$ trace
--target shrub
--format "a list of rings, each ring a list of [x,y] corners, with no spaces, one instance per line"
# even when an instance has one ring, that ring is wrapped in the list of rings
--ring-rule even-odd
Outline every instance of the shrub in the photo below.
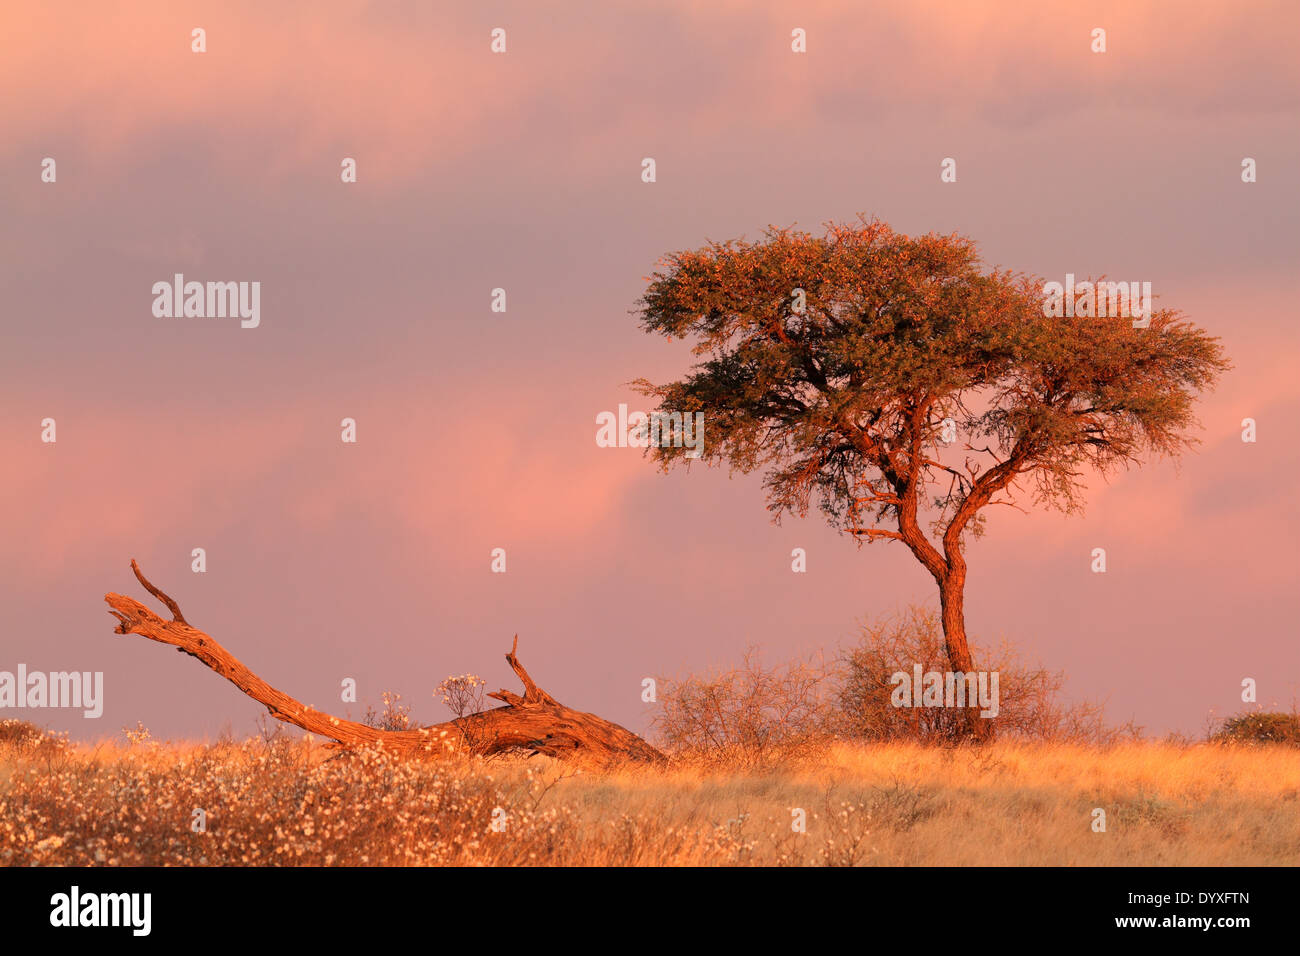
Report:
[[[796,757],[815,749],[829,736],[832,719],[833,675],[822,665],[809,661],[796,661],[783,665],[764,667],[757,649],[750,647],[739,667],[681,679],[659,678],[658,700],[661,706],[652,724],[662,746],[677,755],[695,759],[706,757],[739,766],[762,766],[777,759]]]
[[[900,671],[911,675],[916,663],[924,672],[949,670],[939,614],[929,608],[911,606],[896,618],[861,625],[860,641],[843,654],[843,676],[838,693],[838,730],[843,736],[876,741],[907,739],[929,742],[958,742],[964,735],[961,709],[945,707],[897,707],[892,700],[895,688],[890,675]],[[1140,729],[1129,725],[1111,730],[1104,722],[1102,705],[1091,703],[1065,704],[1059,699],[1065,683],[1064,673],[1026,666],[1006,642],[992,653],[971,642],[976,669],[998,673],[998,715],[987,718],[996,736],[1061,742],[1107,744],[1126,736],[1140,736]]]
[[[818,752],[827,741],[836,737],[873,741],[908,740],[927,743],[958,743],[966,736],[958,708],[894,706],[891,675],[900,671],[912,674],[915,663],[925,672],[949,670],[939,617],[933,610],[913,605],[896,618],[863,624],[857,644],[844,651],[831,665],[810,660],[764,667],[756,650],[750,647],[740,667],[677,679],[660,679],[659,711],[653,723],[660,745],[679,756],[716,760],[730,765],[753,766]],[[1142,733],[1131,723],[1115,728],[1105,725],[1102,705],[1088,702],[1069,704],[1061,700],[1065,674],[1025,665],[1007,643],[990,654],[971,642],[977,668],[998,673],[998,716],[988,718],[997,737],[1104,746]]]
[[[17,719],[2,719],[0,723],[0,749],[5,749],[15,754],[26,756],[52,757],[60,754],[67,749],[67,734],[59,734],[50,732],[29,722]]]
[[[378,713],[369,705],[362,721],[365,725],[386,731],[399,731],[413,729],[410,714],[411,706],[401,703],[401,695],[394,692],[384,691],[381,696],[384,710]]]
[[[1212,740],[1223,743],[1267,744],[1271,743],[1300,746],[1300,713],[1270,712],[1254,712],[1235,716],[1225,720],[1220,728],[1210,736]]]
[[[0,745],[22,747],[34,742],[45,736],[45,731],[30,722],[14,719],[0,720]]]

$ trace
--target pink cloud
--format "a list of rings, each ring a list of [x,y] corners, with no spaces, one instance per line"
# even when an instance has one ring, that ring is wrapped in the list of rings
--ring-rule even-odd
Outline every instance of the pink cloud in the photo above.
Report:
[[[397,387],[367,400],[365,414],[358,417],[358,444],[340,441],[342,414],[325,417],[318,404],[303,401],[233,410],[169,405],[161,409],[105,404],[58,413],[56,444],[44,444],[32,416],[11,421],[5,435],[7,466],[0,474],[0,498],[26,504],[7,515],[8,532],[25,547],[4,552],[12,571],[53,576],[82,554],[123,547],[146,549],[162,534],[198,524],[210,534],[244,520],[275,522],[287,514],[303,529],[320,530],[361,510],[389,526],[423,534],[432,543],[445,535],[490,536],[509,542],[568,541],[618,520],[618,509],[630,484],[653,479],[637,450],[596,448],[594,417],[561,410],[552,421],[519,416],[520,396],[495,391],[495,405],[477,399],[440,408],[436,430],[410,426],[410,410],[427,404],[427,398]]]
[[[898,3],[868,7],[818,1],[793,10],[777,5],[673,3],[641,18],[611,10],[554,15],[523,6],[495,11],[495,19],[454,12],[336,2],[325,17],[318,8],[240,3],[188,9],[162,4],[99,5],[70,16],[57,6],[11,5],[0,14],[0,31],[10,40],[0,70],[0,114],[10,142],[36,148],[51,135],[76,136],[100,158],[168,143],[190,143],[210,158],[241,169],[251,180],[338,176],[320,155],[364,155],[363,182],[389,189],[493,142],[511,150],[562,123],[571,148],[565,161],[605,166],[604,149],[674,134],[789,123],[813,113],[880,115],[923,109],[932,114],[984,116],[1011,125],[1061,120],[1101,97],[1167,113],[1170,101],[1199,112],[1274,113],[1297,106],[1300,68],[1287,46],[1300,21],[1292,3],[1263,4],[1266,13],[1244,16],[1230,8],[1177,9],[1155,2],[1117,4],[1083,12],[1047,5]],[[627,56],[627,19],[683,68],[637,77],[645,67]],[[489,29],[499,23],[508,29],[509,53],[489,53]],[[797,25],[809,31],[809,54],[790,53],[790,31]],[[1107,28],[1109,51],[1097,56],[1088,49],[1094,26]],[[190,30],[207,29],[208,53],[190,52]],[[690,107],[669,121],[659,108],[665,96]],[[617,77],[620,82],[590,83],[592,76]]]

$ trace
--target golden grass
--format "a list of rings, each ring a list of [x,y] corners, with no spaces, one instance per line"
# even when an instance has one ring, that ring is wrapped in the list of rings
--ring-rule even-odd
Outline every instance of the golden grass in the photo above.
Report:
[[[542,864],[569,865],[1294,865],[1300,862],[1300,757],[1295,748],[1133,743],[1107,748],[1001,742],[982,749],[945,749],[906,744],[829,747],[814,759],[756,770],[684,765],[665,771],[631,767],[605,775],[581,774],[541,758],[406,764],[378,752],[338,757],[305,741],[250,741],[203,746],[142,741],[131,746],[0,748],[0,863],[86,865],[450,865]],[[1092,831],[1094,807],[1106,812],[1106,833]],[[192,831],[194,808],[206,811],[206,832]],[[806,833],[791,829],[796,807],[806,812]],[[494,812],[506,821],[500,833],[492,830]]]

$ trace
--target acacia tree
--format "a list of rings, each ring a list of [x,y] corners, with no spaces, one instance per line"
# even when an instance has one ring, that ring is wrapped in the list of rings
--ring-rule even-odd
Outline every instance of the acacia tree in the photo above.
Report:
[[[901,541],[937,582],[947,658],[954,672],[973,670],[963,614],[967,538],[982,534],[987,506],[1017,503],[1018,494],[1066,512],[1080,511],[1087,469],[1106,474],[1153,454],[1176,458],[1197,440],[1188,436],[1194,397],[1229,367],[1219,342],[1171,310],[1155,310],[1141,329],[1129,317],[1046,317],[1041,284],[1020,273],[983,270],[973,242],[958,236],[907,237],[876,220],[850,225],[829,224],[823,238],[788,229],[769,229],[760,242],[728,241],[665,256],[635,310],[647,332],[695,340],[694,354],[706,357],[682,380],[659,386],[640,378],[632,385],[659,400],[659,412],[705,413],[704,461],[745,473],[764,468],[768,507],[778,523],[784,513],[805,516],[814,499],[833,526],[864,541]],[[664,442],[648,452],[665,468],[691,460],[685,447]],[[981,722],[967,711],[970,734],[983,737]]]

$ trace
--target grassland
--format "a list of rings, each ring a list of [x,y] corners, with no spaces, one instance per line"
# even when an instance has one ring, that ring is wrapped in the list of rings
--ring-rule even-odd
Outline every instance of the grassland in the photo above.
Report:
[[[981,748],[834,744],[811,757],[754,768],[685,762],[665,771],[630,767],[603,775],[579,774],[559,763],[520,758],[444,763],[402,762],[377,752],[340,756],[305,740],[259,739],[203,745],[149,741],[68,746],[45,738],[0,744],[0,863],[12,865],[1043,865],[1295,865],[1300,862],[1300,757],[1294,747],[1132,742],[1106,748],[1001,742]],[[1096,808],[1105,810],[1105,832],[1093,830]],[[807,832],[794,830],[800,809]]]

